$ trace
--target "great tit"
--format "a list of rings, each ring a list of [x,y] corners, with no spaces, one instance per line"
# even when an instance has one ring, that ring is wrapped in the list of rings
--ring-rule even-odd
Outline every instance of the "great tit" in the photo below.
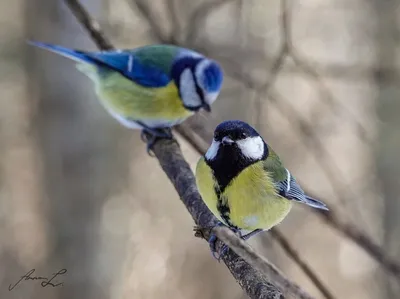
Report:
[[[270,229],[281,222],[287,215],[291,209],[293,202],[299,202],[319,209],[328,210],[327,206],[322,202],[306,195],[292,174],[286,169],[278,156],[252,126],[240,120],[232,120],[223,122],[216,127],[212,143],[205,155],[199,159],[196,169],[196,182],[201,196],[206,205],[222,224],[226,225],[238,233],[245,240],[259,232]],[[209,241],[214,257],[215,255],[215,235],[212,235]]]

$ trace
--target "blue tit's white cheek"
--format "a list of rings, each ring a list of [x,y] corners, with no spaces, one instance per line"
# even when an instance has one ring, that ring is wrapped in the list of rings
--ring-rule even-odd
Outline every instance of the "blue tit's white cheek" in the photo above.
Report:
[[[200,97],[196,91],[196,87],[191,70],[190,69],[186,69],[181,73],[180,80],[180,92],[182,99],[183,102],[186,107],[194,108],[198,107],[202,105],[202,102]]]
[[[262,158],[264,154],[264,143],[261,137],[257,136],[258,137],[249,137],[241,140],[237,140],[236,142],[243,155],[244,156],[252,160],[258,160]]]
[[[214,92],[212,93],[206,93],[205,96],[205,102],[209,105],[211,105],[217,98],[219,94],[219,92]]]
[[[205,155],[206,159],[210,161],[215,159],[217,155],[219,148],[220,144],[221,143],[215,140],[214,139],[211,145],[207,151]]]

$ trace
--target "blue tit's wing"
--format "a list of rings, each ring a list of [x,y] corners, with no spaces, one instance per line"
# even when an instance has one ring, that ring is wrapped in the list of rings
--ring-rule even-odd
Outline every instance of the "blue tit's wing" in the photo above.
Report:
[[[264,160],[264,169],[269,173],[275,184],[276,189],[278,194],[290,200],[294,200],[308,205],[315,208],[326,210],[328,210],[327,206],[322,202],[306,195],[300,186],[297,182],[295,178],[284,166],[277,154],[268,146],[269,153],[268,157]]]
[[[127,78],[142,86],[154,88],[167,86],[171,80],[170,73],[171,66],[175,58],[183,49],[177,47],[165,45],[160,45],[148,46],[131,50],[123,50],[92,52],[88,52],[70,49],[55,45],[37,42],[28,42],[36,46],[59,54],[79,62],[93,64],[106,71],[110,70],[118,72]]]

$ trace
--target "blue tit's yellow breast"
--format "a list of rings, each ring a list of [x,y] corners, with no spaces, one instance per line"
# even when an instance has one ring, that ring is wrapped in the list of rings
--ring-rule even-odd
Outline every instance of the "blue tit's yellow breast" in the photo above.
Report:
[[[263,163],[264,162],[260,161],[246,168],[242,171],[231,182],[225,189],[221,197],[230,209],[229,216],[231,223],[240,228],[249,230],[260,229],[269,229],[278,224],[286,217],[290,210],[292,205],[291,201],[279,196],[276,192],[274,183],[269,173],[264,170]]]
[[[94,81],[96,93],[97,93],[101,102],[106,108],[119,115],[135,119],[158,119],[173,120],[186,118],[194,113],[184,108],[183,104],[179,96],[178,88],[172,80],[166,87],[156,88],[151,88],[142,86],[128,79],[116,72],[109,73],[109,74],[100,76],[95,68],[87,65],[79,65],[79,69]]]

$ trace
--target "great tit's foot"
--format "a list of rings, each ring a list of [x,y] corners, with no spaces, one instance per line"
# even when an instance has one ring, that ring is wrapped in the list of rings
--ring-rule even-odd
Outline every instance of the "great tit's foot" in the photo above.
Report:
[[[218,260],[219,263],[221,259],[221,258],[226,254],[229,248],[226,244],[223,244],[220,248],[218,252],[216,248],[216,243],[218,239],[216,235],[212,232],[211,233],[209,240],[208,240],[211,252],[213,257]],[[230,227],[231,230],[236,233],[239,231],[238,229]],[[219,223],[214,226],[225,226],[223,223],[219,222]]]
[[[245,241],[246,241],[253,236],[263,231],[262,229],[257,229],[255,230],[254,230],[247,234],[243,236],[240,237]]]
[[[141,137],[142,141],[146,142],[147,146],[146,147],[147,152],[150,156],[154,157],[154,155],[152,152],[153,147],[157,140],[157,139],[161,138],[168,139],[173,139],[172,131],[171,128],[156,128],[158,129],[152,128],[144,128],[141,133]]]

